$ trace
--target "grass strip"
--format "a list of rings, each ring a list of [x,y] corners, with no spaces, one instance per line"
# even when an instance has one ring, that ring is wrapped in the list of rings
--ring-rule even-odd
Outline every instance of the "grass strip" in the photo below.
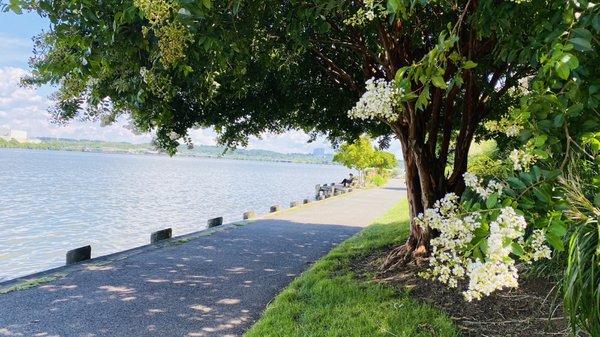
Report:
[[[5,294],[16,291],[20,291],[32,288],[44,283],[52,282],[65,276],[65,274],[56,274],[56,275],[45,277],[34,279],[27,280],[9,288],[0,291],[0,294]]]
[[[297,279],[270,304],[260,319],[244,336],[249,337],[284,336],[288,337],[379,336],[460,336],[458,329],[447,316],[431,306],[411,300],[407,292],[367,280],[356,278],[350,267],[352,260],[371,254],[385,247],[404,242],[408,233],[409,224],[407,202],[403,201],[390,210],[362,232],[338,246]]]

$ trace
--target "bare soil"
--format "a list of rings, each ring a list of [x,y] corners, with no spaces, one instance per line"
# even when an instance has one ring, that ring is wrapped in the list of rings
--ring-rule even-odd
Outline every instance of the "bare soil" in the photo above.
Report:
[[[351,268],[359,277],[376,282],[383,282],[401,291],[408,291],[412,299],[428,303],[443,311],[450,316],[461,330],[463,336],[472,337],[479,336],[483,337],[552,336],[574,336],[563,313],[559,298],[556,297],[556,288],[554,283],[549,280],[531,277],[521,278],[519,288],[499,291],[479,301],[466,302],[462,294],[466,287],[465,283],[454,289],[437,282],[427,280],[418,276],[418,272],[424,270],[425,266],[419,266],[414,262],[394,271],[382,273],[379,269],[389,251],[381,251],[366,258],[351,261]],[[432,337],[436,334],[432,330]]]

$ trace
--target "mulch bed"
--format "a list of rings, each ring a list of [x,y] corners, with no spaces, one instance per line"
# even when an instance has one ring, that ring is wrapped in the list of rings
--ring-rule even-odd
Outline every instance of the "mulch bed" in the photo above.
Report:
[[[448,287],[438,282],[429,281],[418,276],[418,272],[425,269],[412,263],[396,271],[383,273],[378,270],[389,251],[382,251],[366,258],[351,261],[351,268],[358,275],[376,282],[383,282],[401,291],[409,290],[412,299],[428,303],[448,314],[462,331],[462,335],[470,337],[478,336],[487,337],[497,336],[508,337],[525,336],[529,337],[540,336],[573,336],[560,306],[560,298],[557,300],[554,284],[548,280],[531,277],[519,279],[520,288],[514,289],[499,291],[479,301],[466,302],[462,294],[466,288],[464,284],[454,289]],[[435,336],[435,330],[424,328],[428,330]],[[376,275],[374,281],[371,275]]]

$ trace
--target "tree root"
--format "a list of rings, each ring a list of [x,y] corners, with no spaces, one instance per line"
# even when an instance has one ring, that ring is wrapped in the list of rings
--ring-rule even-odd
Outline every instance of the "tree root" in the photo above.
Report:
[[[385,259],[383,263],[380,268],[381,271],[392,271],[404,266],[410,262],[415,262],[419,267],[427,263],[427,258],[429,254],[425,246],[423,245],[416,246],[411,244],[407,242],[403,245],[397,247],[392,250]]]

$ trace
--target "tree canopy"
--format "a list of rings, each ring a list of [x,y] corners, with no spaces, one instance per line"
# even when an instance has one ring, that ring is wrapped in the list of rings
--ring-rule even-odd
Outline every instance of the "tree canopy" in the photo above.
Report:
[[[370,168],[375,168],[379,170],[386,169],[391,169],[397,166],[398,163],[394,154],[380,150],[374,149],[370,139],[366,137],[361,137],[352,143],[345,143],[340,146],[340,151],[335,154],[333,160],[340,163],[349,168],[359,170],[361,177],[361,180],[364,175],[365,169]]]

